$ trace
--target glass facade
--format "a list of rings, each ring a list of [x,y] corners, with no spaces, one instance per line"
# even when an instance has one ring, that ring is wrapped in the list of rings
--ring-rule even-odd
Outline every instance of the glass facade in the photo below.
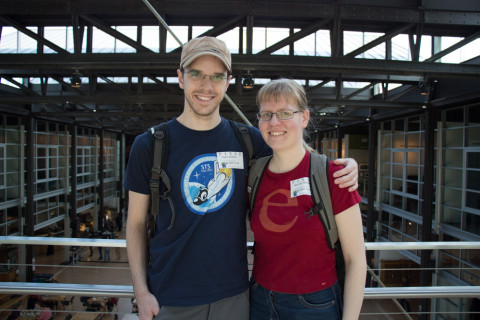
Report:
[[[71,191],[71,135],[67,125],[55,122],[42,120],[34,120],[33,169],[33,191],[34,231],[38,230],[64,219],[70,207],[69,202]],[[21,235],[22,225],[22,217],[25,217],[27,199],[26,192],[26,134],[21,117],[0,115],[0,236]],[[77,213],[92,209],[97,210],[98,200],[98,189],[100,184],[97,167],[100,159],[100,139],[96,130],[89,128],[77,127],[77,164],[76,168],[77,182],[76,194],[77,204]],[[104,158],[104,201],[115,199],[119,195],[120,159],[120,146],[118,133],[105,132],[104,149],[102,154]]]

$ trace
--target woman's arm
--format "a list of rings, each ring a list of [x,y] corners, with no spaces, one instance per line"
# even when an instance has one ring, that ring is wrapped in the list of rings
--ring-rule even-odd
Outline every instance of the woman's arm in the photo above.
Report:
[[[358,204],[357,204],[334,216],[337,226],[346,268],[344,294],[344,304],[343,320],[358,320],[363,301],[364,292],[366,277],[366,260],[364,239],[360,209]]]

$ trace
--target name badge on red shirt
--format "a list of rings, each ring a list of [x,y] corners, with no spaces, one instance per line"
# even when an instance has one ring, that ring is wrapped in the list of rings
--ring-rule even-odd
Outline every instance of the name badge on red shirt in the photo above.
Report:
[[[302,178],[290,181],[290,188],[291,198],[297,197],[303,195],[311,195],[309,179],[308,177],[304,177]]]

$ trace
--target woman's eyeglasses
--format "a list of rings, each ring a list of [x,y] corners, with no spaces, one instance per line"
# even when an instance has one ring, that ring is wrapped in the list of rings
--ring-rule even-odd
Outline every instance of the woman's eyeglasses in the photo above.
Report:
[[[277,119],[282,120],[287,120],[292,119],[295,113],[301,112],[303,111],[298,111],[284,110],[286,111],[272,112],[267,112],[269,111],[261,112],[257,113],[257,119],[260,121],[269,121],[272,119],[273,115],[276,115]]]

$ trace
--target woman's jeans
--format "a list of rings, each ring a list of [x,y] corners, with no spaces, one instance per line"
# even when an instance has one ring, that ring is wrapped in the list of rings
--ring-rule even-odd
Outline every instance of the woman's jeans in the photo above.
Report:
[[[258,284],[252,278],[250,290],[250,320],[296,320],[294,319],[308,320],[312,319],[333,320],[342,319],[343,303],[343,299],[338,281],[330,287],[320,291],[306,294],[290,294],[280,293],[268,290]]]

